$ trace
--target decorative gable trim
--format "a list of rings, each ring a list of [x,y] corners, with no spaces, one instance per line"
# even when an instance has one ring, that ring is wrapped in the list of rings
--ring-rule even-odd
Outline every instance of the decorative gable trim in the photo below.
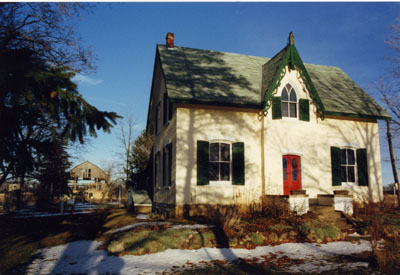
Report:
[[[317,111],[318,115],[324,120],[325,109],[321,100],[316,90],[306,69],[294,44],[294,39],[292,31],[289,35],[289,42],[287,46],[279,53],[269,61],[262,67],[266,66],[270,63],[273,64],[274,61],[284,55],[282,60],[277,71],[276,70],[275,76],[265,95],[265,100],[263,105],[264,115],[271,106],[270,101],[273,96],[278,92],[278,88],[281,84],[281,81],[286,73],[286,66],[291,70],[295,70],[299,71],[300,76],[303,80],[306,87],[310,94],[312,101],[316,103]],[[264,69],[262,78],[264,78]]]

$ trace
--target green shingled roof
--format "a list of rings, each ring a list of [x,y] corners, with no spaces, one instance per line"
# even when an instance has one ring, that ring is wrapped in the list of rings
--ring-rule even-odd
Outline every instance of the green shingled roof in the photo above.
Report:
[[[168,97],[175,102],[194,103],[213,105],[248,107],[262,109],[265,92],[271,84],[286,53],[287,46],[276,55],[273,59],[222,52],[181,47],[176,47],[169,49],[164,45],[157,45],[162,68],[165,78]],[[327,115],[340,115],[362,117],[381,118],[386,119],[391,117],[383,109],[347,76],[340,68],[309,64],[304,64]]]

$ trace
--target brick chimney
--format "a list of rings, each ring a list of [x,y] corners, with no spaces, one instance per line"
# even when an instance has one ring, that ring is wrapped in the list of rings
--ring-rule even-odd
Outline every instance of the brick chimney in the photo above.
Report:
[[[166,38],[166,45],[169,47],[167,48],[173,49],[174,47],[174,34],[170,32],[168,32]]]

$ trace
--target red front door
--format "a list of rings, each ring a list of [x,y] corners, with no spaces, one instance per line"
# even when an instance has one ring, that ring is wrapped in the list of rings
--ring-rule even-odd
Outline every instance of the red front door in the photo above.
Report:
[[[284,156],[283,157],[283,187],[284,195],[289,195],[291,190],[296,190],[301,189],[301,180],[300,169],[301,165],[299,156],[290,155],[286,155]]]

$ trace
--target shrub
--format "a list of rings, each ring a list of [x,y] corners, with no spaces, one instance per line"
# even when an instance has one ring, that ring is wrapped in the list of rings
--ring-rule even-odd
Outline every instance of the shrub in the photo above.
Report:
[[[355,212],[357,219],[363,221],[358,223],[360,227],[359,230],[362,231],[366,230],[371,236],[370,241],[372,250],[371,254],[373,263],[376,264],[381,271],[390,272],[394,270],[398,270],[400,267],[400,243],[397,237],[397,230],[398,226],[397,222],[400,222],[399,212],[394,212],[393,204],[383,201],[377,203],[369,202],[362,204],[354,204],[358,208]]]
[[[262,234],[260,233],[252,233],[251,236],[251,241],[255,244],[259,245],[264,243],[264,238]]]
[[[262,215],[263,215],[272,219],[287,219],[292,218],[294,217],[294,213],[290,210],[289,205],[289,204],[286,199],[280,196],[263,196],[261,202],[262,200],[262,206],[261,211]]]

